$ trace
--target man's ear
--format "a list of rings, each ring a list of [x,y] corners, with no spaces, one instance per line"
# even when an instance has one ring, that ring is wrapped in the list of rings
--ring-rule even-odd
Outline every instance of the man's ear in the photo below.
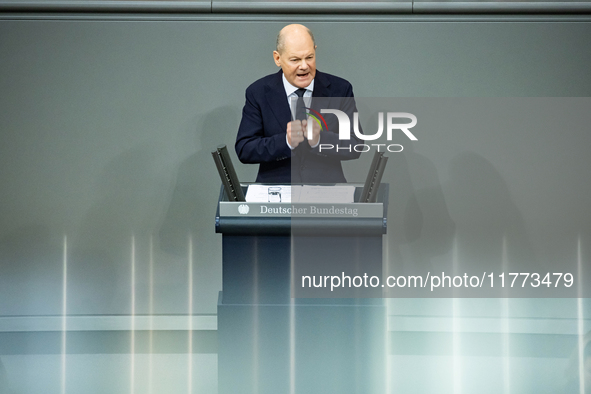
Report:
[[[281,67],[280,59],[280,55],[277,51],[273,51],[273,56],[275,63],[278,67]]]

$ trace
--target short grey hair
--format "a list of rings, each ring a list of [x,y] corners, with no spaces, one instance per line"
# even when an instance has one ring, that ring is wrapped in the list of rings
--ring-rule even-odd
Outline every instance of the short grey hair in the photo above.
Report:
[[[276,51],[280,53],[282,53],[283,49],[284,49],[285,39],[283,33],[282,35],[283,28],[278,34],[276,40]],[[313,42],[314,47],[316,47],[315,39],[313,34],[311,30],[308,28],[304,26],[306,30]]]

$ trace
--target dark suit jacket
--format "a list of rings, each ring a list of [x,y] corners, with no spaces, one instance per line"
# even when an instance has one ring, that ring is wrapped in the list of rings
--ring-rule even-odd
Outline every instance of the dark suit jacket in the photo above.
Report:
[[[329,129],[321,131],[320,144],[331,144],[340,148],[329,150],[324,149],[320,152],[319,147],[311,148],[305,140],[294,150],[290,149],[286,141],[286,124],[291,121],[291,114],[282,79],[282,71],[259,79],[247,88],[245,104],[235,146],[238,157],[242,163],[261,163],[256,182],[267,183],[333,183],[346,182],[340,161],[358,158],[360,153],[354,151],[351,146],[361,142],[352,131],[353,114],[356,110],[353,99],[342,100],[338,98],[353,98],[353,93],[351,84],[342,78],[316,71],[311,108],[339,109],[347,113],[351,122],[351,140],[339,141],[338,136],[338,124],[336,116],[332,114],[323,114]]]

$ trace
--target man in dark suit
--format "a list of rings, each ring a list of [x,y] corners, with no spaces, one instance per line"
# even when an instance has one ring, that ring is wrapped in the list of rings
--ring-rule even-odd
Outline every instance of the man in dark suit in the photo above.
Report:
[[[343,79],[316,70],[316,46],[311,31],[302,25],[288,25],[282,29],[277,38],[277,48],[273,53],[274,61],[281,71],[261,78],[246,89],[246,100],[235,146],[236,152],[241,162],[260,164],[256,181],[263,183],[336,183],[346,182],[340,161],[358,158],[361,153],[354,150],[354,145],[361,142],[354,134],[350,140],[339,140],[337,116],[330,114],[323,115],[326,120],[324,130],[304,112],[310,108],[328,108],[340,110],[348,115],[351,122],[356,111],[351,83]],[[310,120],[313,124],[311,136],[307,127]]]

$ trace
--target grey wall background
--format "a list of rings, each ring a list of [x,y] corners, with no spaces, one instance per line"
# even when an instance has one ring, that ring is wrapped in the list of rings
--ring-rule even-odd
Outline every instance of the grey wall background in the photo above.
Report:
[[[304,22],[315,32],[318,45],[318,68],[350,80],[358,97],[500,97],[589,96],[591,92],[590,61],[591,23],[577,18],[455,18],[441,19],[294,17],[153,17],[144,21],[118,17],[66,17],[52,19],[4,18],[0,23],[0,239],[0,315],[46,315],[61,314],[63,248],[67,235],[68,284],[68,312],[74,314],[128,314],[131,310],[131,258],[135,256],[136,313],[150,313],[150,257],[154,268],[154,313],[186,313],[188,309],[188,273],[189,242],[193,251],[193,313],[214,313],[221,284],[220,237],[212,231],[219,182],[208,152],[220,142],[232,146],[240,118],[245,88],[259,77],[277,71],[272,59],[275,35],[282,26],[293,21]],[[239,177],[244,181],[253,181],[257,168],[238,164]],[[577,153],[582,165],[588,165],[584,150]],[[568,158],[571,152],[559,151],[553,153]]]
[[[67,236],[68,313],[76,315],[126,315],[132,312],[132,256],[135,262],[135,314],[165,314],[201,314],[214,314],[221,283],[221,238],[215,234],[213,220],[219,184],[209,153],[218,143],[233,144],[247,85],[276,69],[271,58],[276,32],[287,23],[302,22],[314,30],[318,44],[318,68],[350,80],[358,97],[589,97],[591,92],[590,60],[591,20],[574,16],[472,17],[286,16],[61,15],[3,14],[0,21],[0,316],[61,315],[64,240]],[[443,201],[462,239],[489,240],[490,216],[509,207],[514,215],[501,217],[492,230],[493,242],[475,243],[461,251],[469,258],[480,253],[490,259],[499,259],[499,229],[518,220],[545,261],[576,258],[576,232],[583,232],[583,252],[588,256],[588,137],[584,129],[570,132],[568,141],[544,127],[535,146],[522,136],[502,155],[494,134],[476,135],[443,151],[438,142],[454,143],[464,132],[426,142],[391,161],[392,179],[404,181],[391,198],[412,203],[392,211],[389,230],[390,264],[435,264],[450,258],[449,229],[433,227],[433,212],[439,212]],[[458,369],[466,392],[500,392],[508,386],[515,392],[556,392],[563,388],[576,333],[577,301],[569,299],[395,299],[390,302],[394,330],[389,368],[399,392],[452,392]],[[68,392],[129,392],[129,334],[96,332],[76,344],[77,333],[69,333],[69,347],[85,354],[68,354]],[[17,348],[18,354],[4,353],[0,365],[0,392],[6,379],[18,393],[59,392],[60,382],[59,336],[42,333],[2,333],[3,349]],[[155,354],[154,388],[185,391],[187,375],[195,377],[194,390],[206,393],[216,392],[216,349],[199,351],[190,365],[185,354]],[[504,193],[498,206],[471,206],[483,215],[473,217],[462,202],[476,201],[466,195],[460,199],[452,181],[479,180],[482,175]],[[136,388],[147,386],[148,355],[137,355]],[[408,212],[422,214],[422,227],[402,226]],[[254,181],[255,167],[236,165],[242,181]],[[568,196],[568,205],[544,215],[555,197]],[[467,326],[449,326],[445,316],[465,317]],[[527,197],[538,194],[540,185],[549,195],[532,205]],[[345,168],[351,182],[363,172],[350,164]],[[457,332],[465,332],[460,353],[453,349]],[[535,167],[547,155],[562,171],[553,171],[549,163]],[[430,326],[421,317],[444,317]],[[476,191],[486,191],[490,183],[483,182]],[[187,276],[192,256],[193,277]],[[522,151],[528,155],[522,162],[517,155]],[[153,286],[150,279],[150,261],[153,267]],[[559,217],[560,227],[550,226]],[[191,281],[193,301],[188,300]]]

